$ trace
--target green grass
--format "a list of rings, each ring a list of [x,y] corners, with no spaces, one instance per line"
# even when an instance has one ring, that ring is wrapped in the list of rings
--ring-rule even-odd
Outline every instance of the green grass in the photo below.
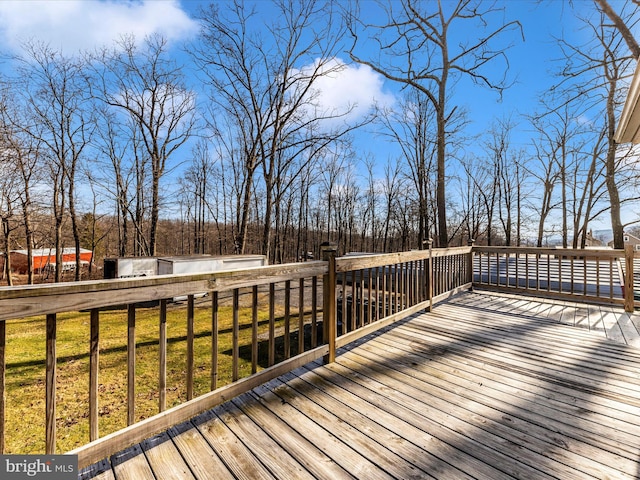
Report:
[[[31,318],[7,322],[6,424],[5,429],[6,453],[44,453],[45,447],[45,318]],[[65,452],[89,442],[89,312],[58,314],[57,333],[57,435],[56,452]],[[100,312],[99,409],[99,433],[101,437],[126,426],[127,362],[127,310],[112,310]],[[158,372],[159,354],[158,343],[159,313],[157,308],[138,309],[136,317],[136,421],[158,414]],[[186,401],[186,309],[171,306],[167,313],[167,408]],[[195,308],[194,377],[194,397],[210,391],[211,358],[211,304],[207,301]],[[224,306],[219,308],[218,387],[231,382],[232,316],[231,308]],[[243,308],[240,312],[240,343],[242,352],[250,352],[251,336],[251,308]],[[240,378],[251,374],[251,359],[241,353],[239,361]],[[268,331],[268,313],[266,309],[259,313],[259,335],[266,335]],[[262,365],[266,355],[266,346],[260,346]],[[295,352],[297,341],[292,338],[292,356]],[[280,328],[284,322],[280,318],[276,323],[276,328]],[[290,322],[293,332],[298,320]]]

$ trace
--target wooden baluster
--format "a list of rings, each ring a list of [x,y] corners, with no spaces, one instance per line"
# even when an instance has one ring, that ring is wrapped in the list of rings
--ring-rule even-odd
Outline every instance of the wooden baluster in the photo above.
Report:
[[[299,278],[299,290],[298,303],[299,307],[298,318],[298,347],[297,354],[303,353],[305,349],[304,346],[305,335],[304,326],[304,302],[305,294],[304,296],[305,283],[304,278]]]
[[[412,306],[420,302],[420,294],[419,271],[419,267],[420,261],[413,261],[412,264],[411,276],[412,278],[412,295],[413,297],[412,302]]]
[[[6,321],[2,320],[0,323],[0,454],[5,454],[5,423],[6,417],[5,413],[6,405]]]
[[[613,281],[614,275],[614,260],[613,258],[609,258],[609,298],[613,300],[613,289],[614,285]]]
[[[404,263],[396,264],[396,277],[397,289],[396,302],[397,306],[396,308],[396,312],[399,312],[403,310],[404,297],[405,293],[405,281],[404,283],[405,267],[406,266]]]
[[[625,290],[624,307],[626,312],[634,312],[635,305],[634,290],[634,251],[632,245],[625,245]]]
[[[505,276],[506,274],[505,286],[509,288],[510,284],[509,277],[510,279],[509,271],[509,267],[510,253],[506,251],[505,256]]]
[[[381,277],[381,288],[382,294],[381,311],[380,318],[385,318],[387,315],[387,311],[389,302],[388,293],[387,274],[388,266],[381,266],[380,279]]]
[[[218,308],[219,310],[218,292],[214,291],[212,294],[212,322],[211,329],[212,333],[211,356],[211,391],[217,389],[217,383],[219,371],[218,362],[219,324],[219,319]]]
[[[284,318],[284,358],[289,359],[291,355],[290,328],[290,301],[291,283],[289,279],[285,283],[285,296],[284,303],[285,301],[284,309],[285,307]]]
[[[92,309],[90,315],[90,368],[89,375],[90,379],[89,384],[89,414],[90,436],[90,441],[97,440],[99,436],[98,421],[98,377],[99,355],[99,309]]]
[[[575,277],[574,276],[574,263],[575,257],[571,255],[570,260],[570,273],[571,283],[570,294],[574,294]]]
[[[56,338],[56,314],[46,314],[46,384],[45,388],[46,402],[46,412],[45,425],[46,437],[45,454],[55,454],[56,434]]]
[[[562,293],[562,272],[563,256],[560,256],[558,263],[558,272],[559,292]]]
[[[252,373],[257,373],[258,353],[258,286],[254,285],[252,288],[252,352],[251,356],[252,360],[252,365],[251,369]]]
[[[160,304],[159,331],[159,411],[162,412],[166,409],[166,388],[167,384],[166,367],[167,343],[167,326],[166,322],[167,304],[167,299],[161,299]]]
[[[597,257],[595,260],[596,264],[596,296],[600,298],[600,261]]]
[[[135,389],[136,351],[135,329],[136,327],[136,317],[135,304],[129,304],[128,309],[127,356],[127,425],[131,425],[135,423]]]
[[[269,288],[269,334],[268,345],[269,349],[268,356],[268,366],[271,366],[275,364],[275,284],[270,283]]]
[[[365,271],[360,269],[359,282],[359,295],[358,316],[357,320],[358,328],[364,326],[365,314],[364,316],[365,298],[364,279]]]
[[[395,264],[393,267],[393,281],[394,289],[393,287],[394,297],[394,313],[397,313],[399,310],[399,291],[400,275],[399,268],[401,268],[399,264]]]
[[[239,289],[233,289],[233,314],[232,337],[232,381],[234,382],[239,379]]]
[[[431,238],[428,241],[429,254],[428,263],[427,273],[428,277],[428,293],[429,307],[429,311],[433,311],[433,299],[434,291],[433,286],[434,270],[433,253],[432,249],[433,241]]]
[[[323,276],[323,335],[325,343],[327,343],[329,348],[328,354],[323,357],[324,363],[335,363],[336,353],[337,324],[336,305],[336,246],[328,245],[321,246],[322,258],[328,265],[328,269],[327,274]],[[343,331],[345,322],[343,316]],[[345,303],[343,298],[343,304]]]
[[[583,255],[583,280],[584,286],[583,295],[586,296],[587,294],[587,261],[586,256]]]
[[[373,318],[373,292],[372,288],[373,276],[373,268],[368,268],[368,301],[367,320],[367,324],[371,323]]]
[[[186,363],[187,361],[186,370],[186,390],[187,388],[186,396],[187,400],[191,400],[194,395],[194,295],[188,295],[187,302],[187,340]]]
[[[311,347],[314,348],[317,346],[318,337],[317,336],[317,292],[318,278],[313,276],[312,281],[312,289],[311,324]]]
[[[356,306],[358,301],[356,288],[357,280],[357,271],[350,271],[351,279],[351,298],[350,319],[348,331],[352,331],[356,329]]]
[[[336,277],[340,279],[340,298],[342,299],[341,308],[342,330],[340,333],[343,334],[348,330],[348,318],[347,309],[348,305],[347,298],[347,290],[346,279],[349,272],[344,272],[340,274],[336,274]]]
[[[551,291],[550,290],[551,278],[551,270],[550,265],[551,255],[549,254],[547,254],[547,292]]]

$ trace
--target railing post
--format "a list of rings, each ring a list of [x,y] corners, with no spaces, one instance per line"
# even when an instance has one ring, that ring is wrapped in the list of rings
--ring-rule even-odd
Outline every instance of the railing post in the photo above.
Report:
[[[5,454],[5,419],[6,397],[6,380],[5,376],[6,370],[6,321],[2,320],[0,323],[0,455]]]
[[[470,291],[474,290],[473,289],[474,269],[474,255],[473,251],[475,240],[471,238],[468,241],[468,246],[471,247],[471,250],[468,257],[468,270],[467,283],[471,283]]]
[[[634,312],[634,284],[633,286],[634,278],[634,250],[632,245],[625,245],[625,278],[624,301],[624,307],[626,312]]]
[[[428,244],[429,255],[428,262],[428,270],[427,274],[428,288],[427,295],[428,293],[429,307],[429,312],[433,311],[433,281],[434,277],[433,272],[433,268],[434,268],[432,252],[433,240],[432,238],[429,238],[427,242]]]
[[[323,261],[328,262],[328,272],[323,277],[323,334],[324,342],[328,344],[329,348],[329,353],[323,357],[324,363],[331,363],[335,362],[336,352],[337,323],[336,308],[336,263],[335,263],[337,247],[328,243],[321,244],[321,253]]]
[[[56,314],[46,314],[46,385],[45,390],[46,402],[45,435],[46,437],[45,454],[55,454],[56,438],[56,363],[57,361],[56,348],[57,321]]]

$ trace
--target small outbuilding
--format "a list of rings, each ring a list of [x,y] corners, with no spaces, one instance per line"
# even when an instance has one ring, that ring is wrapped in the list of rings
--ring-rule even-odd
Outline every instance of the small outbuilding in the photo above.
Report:
[[[48,269],[55,269],[57,261],[56,258],[56,249],[33,249],[32,254],[34,272],[38,273]],[[28,257],[28,250],[10,250],[12,272],[23,274],[27,273]],[[62,254],[62,267],[63,271],[67,271],[74,270],[76,266],[76,252],[75,248],[64,248]],[[81,265],[87,266],[92,262],[93,252],[90,250],[81,248],[79,253]]]

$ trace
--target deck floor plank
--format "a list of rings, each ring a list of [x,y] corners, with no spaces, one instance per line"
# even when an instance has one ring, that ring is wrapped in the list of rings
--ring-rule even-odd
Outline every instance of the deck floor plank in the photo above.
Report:
[[[434,383],[429,383],[429,375],[413,370],[408,370],[406,365],[398,363],[396,368],[390,368],[386,361],[384,366],[369,363],[373,359],[365,356],[360,349],[351,367],[360,373],[363,368],[370,368],[371,375],[384,374],[385,384],[392,388],[404,387],[404,392],[414,398],[428,400],[430,407],[449,416],[448,424],[460,431],[468,432],[469,436],[486,444],[498,445],[502,443],[514,447],[510,451],[517,455],[518,461],[535,468],[541,464],[545,464],[545,471],[560,478],[570,478],[579,479],[589,475],[599,478],[610,476],[625,478],[623,473],[607,466],[614,458],[618,464],[628,460],[618,455],[604,455],[601,451],[579,443],[565,441],[566,433],[562,432],[562,437],[536,425],[531,418],[520,418],[510,413],[522,403],[516,396],[509,399],[485,396],[486,387],[472,390],[457,387],[452,384],[440,384],[434,389],[423,387]],[[577,472],[566,464],[581,465],[584,471]],[[562,446],[549,455],[550,448],[557,444]],[[484,421],[479,425],[475,421],[480,416]],[[410,382],[402,376],[411,376]],[[434,412],[429,412],[430,417],[434,417]],[[594,459],[589,455],[599,455]],[[471,390],[475,395],[469,396]],[[340,363],[345,363],[344,357]],[[452,418],[458,421],[453,423]]]
[[[333,432],[341,440],[372,462],[379,468],[395,478],[416,479],[425,478],[426,474],[409,461],[409,457],[399,455],[387,446],[397,440],[389,430],[377,429],[372,436],[372,428],[369,422],[358,420],[356,415],[351,416],[352,410],[349,405],[342,405],[341,409],[345,411],[349,421],[337,415],[332,409],[328,409],[305,396],[290,385],[299,385],[294,378],[290,378],[287,382],[276,386],[271,391],[283,401],[291,405],[309,418]]]
[[[394,348],[381,338],[372,342],[372,348],[376,347],[375,343],[384,343],[384,348],[393,354],[394,360],[401,364],[420,365],[410,372],[422,381],[448,392],[447,396],[454,392],[455,397],[446,400],[455,404],[459,398],[471,401],[484,397],[482,401],[483,408],[506,411],[510,405],[521,405],[522,409],[511,415],[507,425],[514,426],[510,418],[518,418],[530,424],[521,431],[530,433],[540,427],[544,429],[542,438],[547,439],[547,431],[552,431],[554,436],[560,433],[590,444],[592,447],[601,448],[603,444],[602,434],[604,430],[607,435],[605,441],[614,451],[629,445],[631,453],[637,452],[638,436],[615,428],[609,423],[612,419],[611,409],[617,406],[613,401],[604,406],[586,401],[579,407],[575,407],[575,398],[566,393],[553,395],[553,391],[545,392],[535,380],[531,380],[525,375],[512,374],[501,376],[492,372],[482,363],[461,364],[456,362],[432,361],[427,364],[420,361],[422,356],[413,351],[409,342],[398,342]],[[368,348],[362,348],[357,352],[370,358],[374,353]],[[633,418],[632,413],[619,412],[618,418]],[[585,407],[590,411],[589,421],[583,419]],[[591,449],[588,456],[594,456],[598,453]],[[567,423],[564,419],[570,419],[572,423]],[[621,422],[624,427],[628,426]]]
[[[111,463],[113,467],[114,476],[118,480],[155,480],[156,478],[148,462],[140,444],[137,444],[122,452],[117,453],[111,457]]]
[[[281,444],[283,448],[299,459],[311,474],[318,478],[329,478],[339,480],[353,479],[354,477],[337,463],[318,448],[305,436],[290,428],[281,418],[265,407],[256,396],[254,392],[250,392],[233,400],[236,405],[249,417],[271,435],[274,440]]]
[[[532,470],[521,465],[508,465],[512,472],[506,473],[496,465],[505,460],[502,454],[473,439],[469,438],[457,431],[444,425],[450,419],[443,415],[432,418],[424,414],[422,409],[423,405],[418,406],[418,401],[370,378],[366,378],[338,363],[324,368],[317,368],[312,371],[327,382],[328,390],[332,395],[346,395],[335,387],[339,384],[352,403],[358,405],[357,398],[361,399],[365,402],[364,406],[372,410],[374,415],[380,411],[394,416],[396,427],[390,426],[392,428],[403,428],[412,432],[412,437],[416,443],[428,445],[429,451],[433,452],[433,448],[437,448],[437,455],[451,464],[448,476],[454,478],[460,470],[487,478],[497,479],[512,478],[513,474],[524,472],[530,474]],[[457,446],[466,445],[469,441],[472,451]]]
[[[595,307],[576,302],[536,299],[517,295],[470,292],[454,296],[429,313],[418,314],[341,349],[334,364],[311,363],[256,388],[184,424],[111,457],[111,471],[96,464],[93,477],[87,469],[80,478],[117,479],[176,478],[174,468],[186,478],[236,478],[249,479],[296,478],[343,479],[439,478],[446,479],[483,478],[553,478],[572,479],[601,478],[631,479],[640,477],[640,350],[632,345],[640,343],[640,315],[628,315],[616,307]]]
[[[601,309],[602,320],[605,327],[606,334],[608,338],[619,343],[625,343],[631,345],[640,346],[640,336],[628,317],[625,312],[619,312],[622,313],[618,316],[610,306],[602,306]]]
[[[415,478],[440,478],[451,475],[451,464],[454,460],[450,449],[444,444],[439,445],[440,450],[435,447],[436,437],[425,435],[424,431],[400,420],[394,415],[373,406],[357,396],[351,394],[348,390],[340,388],[331,388],[330,394],[325,391],[327,386],[333,386],[311,369],[297,376],[293,373],[286,383],[299,394],[339,416],[340,420],[365,432],[379,443],[381,439],[386,439],[382,448],[387,448],[411,463],[418,471],[411,467],[402,472],[404,476],[408,473]],[[473,478],[461,469],[455,472],[456,478],[465,479]]]
[[[92,465],[88,468],[84,469],[79,472],[78,479],[81,480],[86,480],[90,479],[97,480],[115,480],[115,478],[111,465],[107,459],[103,459],[103,460]]]
[[[531,341],[521,344],[506,343],[500,340],[500,335],[496,333],[461,324],[456,327],[457,335],[453,338],[468,350],[476,350],[482,345],[488,345],[492,348],[486,355],[499,362],[502,355],[518,355],[519,361],[515,368],[527,368],[539,375],[543,375],[550,381],[575,385],[574,379],[579,379],[583,388],[589,388],[594,391],[602,388],[603,384],[607,386],[609,395],[622,397],[635,404],[640,405],[640,400],[637,396],[640,392],[640,380],[627,370],[606,370],[607,361],[596,358],[580,358],[579,353],[569,353],[561,346],[555,350],[548,350],[539,346],[537,342]],[[571,363],[567,364],[571,359],[575,359]]]
[[[218,415],[248,448],[270,471],[277,478],[294,478],[302,480],[312,479],[313,477],[288,451],[279,444],[247,416],[243,414],[239,407],[233,402],[227,402],[218,409]]]
[[[228,468],[233,474],[237,478],[245,480],[261,479],[272,479],[276,478],[269,471],[245,445],[241,442],[237,436],[217,413],[217,410],[211,410],[198,417],[194,422],[198,430],[220,456]]]
[[[171,428],[168,432],[176,446],[182,454],[185,461],[193,473],[195,477],[201,480],[205,480],[215,473],[215,478],[221,480],[233,479],[234,477],[224,463],[213,449],[191,422],[187,422]]]
[[[345,441],[345,436],[342,431],[343,425],[336,431],[325,429],[323,424],[319,424],[264,386],[255,389],[260,402],[281,418],[293,429],[300,433],[306,434],[324,453],[335,461],[355,478],[389,479],[394,477],[373,462],[357,449],[355,445],[351,445]]]
[[[514,389],[515,393],[525,396],[527,392],[560,403],[553,408],[557,408],[567,405],[569,409],[561,411],[564,414],[578,415],[586,407],[609,417],[610,409],[615,409],[617,415],[625,424],[640,425],[638,408],[607,396],[595,396],[586,389],[577,389],[570,385],[564,385],[558,382],[549,382],[547,377],[533,370],[519,367],[506,369],[496,360],[495,356],[489,357],[459,352],[451,352],[456,354],[439,358],[436,365],[431,357],[430,365],[444,366],[447,372],[458,375],[470,375],[471,380],[475,378],[479,381],[484,377],[502,382],[498,385],[504,385],[507,391]],[[395,333],[393,341],[389,342],[383,338],[372,340],[373,344],[382,343],[385,349],[403,347],[407,345],[413,349],[422,348],[426,350],[419,355],[428,358],[434,355],[438,355],[446,348],[447,340],[436,333],[422,337],[419,341],[415,339],[415,332],[410,330],[405,334],[399,331]],[[549,416],[553,419],[553,412],[549,412]],[[363,346],[363,350],[367,350],[367,346]]]
[[[526,423],[522,431],[526,433],[537,432],[539,428],[543,428],[540,437],[557,443],[559,436],[568,436],[573,441],[578,440],[598,449],[608,446],[611,451],[617,452],[621,449],[628,452],[633,460],[637,447],[638,437],[611,425],[611,409],[617,406],[611,402],[607,405],[581,403],[581,407],[577,407],[569,392],[546,392],[534,381],[530,382],[525,375],[511,375],[506,378],[492,372],[491,368],[481,363],[468,362],[461,364],[454,361],[448,362],[432,362],[417,369],[423,381],[472,401],[484,395],[483,408],[507,411],[509,403],[521,406],[521,410],[509,415],[508,425],[513,425],[512,419],[517,418]],[[398,349],[397,355],[407,355],[412,358],[409,344],[403,349]],[[585,407],[591,412],[589,420],[583,419]],[[597,455],[596,451],[589,455]]]
[[[142,442],[142,447],[153,472],[156,478],[169,478],[177,480],[195,480],[194,476],[182,457],[176,446],[167,432],[163,432]]]

